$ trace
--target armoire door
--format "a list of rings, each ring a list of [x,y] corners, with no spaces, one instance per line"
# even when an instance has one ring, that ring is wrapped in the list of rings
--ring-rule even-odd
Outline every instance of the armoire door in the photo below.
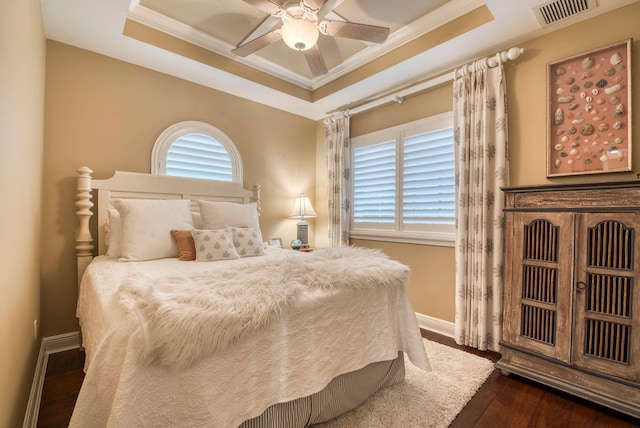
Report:
[[[625,213],[590,213],[578,214],[576,225],[577,240],[576,249],[575,308],[573,365],[637,382],[640,378],[640,325],[637,314],[640,313],[640,288],[638,290],[640,254],[639,236],[640,216],[632,211]]]
[[[508,258],[513,262],[508,266],[505,290],[504,342],[569,364],[571,356],[572,274],[574,239],[574,213],[534,213],[522,212],[513,214],[512,236],[507,236],[507,244]]]

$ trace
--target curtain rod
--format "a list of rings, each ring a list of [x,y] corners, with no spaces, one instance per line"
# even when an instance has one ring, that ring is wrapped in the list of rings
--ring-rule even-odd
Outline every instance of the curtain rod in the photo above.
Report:
[[[484,58],[473,61],[455,69],[451,72],[399,91],[395,93],[360,105],[353,108],[331,113],[327,113],[325,120],[334,120],[341,117],[355,115],[387,103],[394,102],[402,104],[406,96],[411,95],[418,92],[453,80],[471,72],[473,69],[473,65],[482,62],[486,63],[490,68],[496,67],[501,63],[516,59],[524,52],[524,48],[513,47],[509,49]]]

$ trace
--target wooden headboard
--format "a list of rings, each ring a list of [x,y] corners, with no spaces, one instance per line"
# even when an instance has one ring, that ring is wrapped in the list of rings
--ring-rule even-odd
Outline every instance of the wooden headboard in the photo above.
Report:
[[[242,203],[256,202],[260,213],[260,185],[255,185],[252,190],[246,190],[238,183],[176,177],[117,171],[110,179],[92,179],[93,171],[87,167],[82,167],[77,170],[76,214],[79,220],[76,238],[78,285],[86,268],[96,253],[100,255],[106,253],[105,226],[107,219],[107,209],[111,207],[111,200],[131,198],[140,199],[190,199],[192,211],[198,211],[197,200],[224,201]],[[97,236],[95,240],[90,229],[90,219],[95,213],[97,217]],[[96,204],[91,201],[95,190]]]

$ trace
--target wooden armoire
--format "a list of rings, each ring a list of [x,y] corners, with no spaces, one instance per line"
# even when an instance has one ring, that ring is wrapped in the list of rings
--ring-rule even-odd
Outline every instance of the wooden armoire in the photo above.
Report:
[[[496,365],[505,374],[514,373],[640,418],[640,180],[606,183],[517,187],[505,188],[505,251],[504,326],[501,344],[502,359]]]

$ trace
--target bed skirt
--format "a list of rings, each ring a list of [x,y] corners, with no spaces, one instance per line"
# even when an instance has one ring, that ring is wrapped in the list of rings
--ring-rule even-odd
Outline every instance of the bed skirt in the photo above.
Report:
[[[405,377],[404,353],[399,351],[397,359],[372,363],[359,370],[341,375],[335,378],[322,390],[314,394],[284,403],[278,403],[269,407],[260,415],[241,424],[240,428],[289,427],[304,427],[325,422],[351,410],[355,408],[376,392],[384,388],[401,382]]]

